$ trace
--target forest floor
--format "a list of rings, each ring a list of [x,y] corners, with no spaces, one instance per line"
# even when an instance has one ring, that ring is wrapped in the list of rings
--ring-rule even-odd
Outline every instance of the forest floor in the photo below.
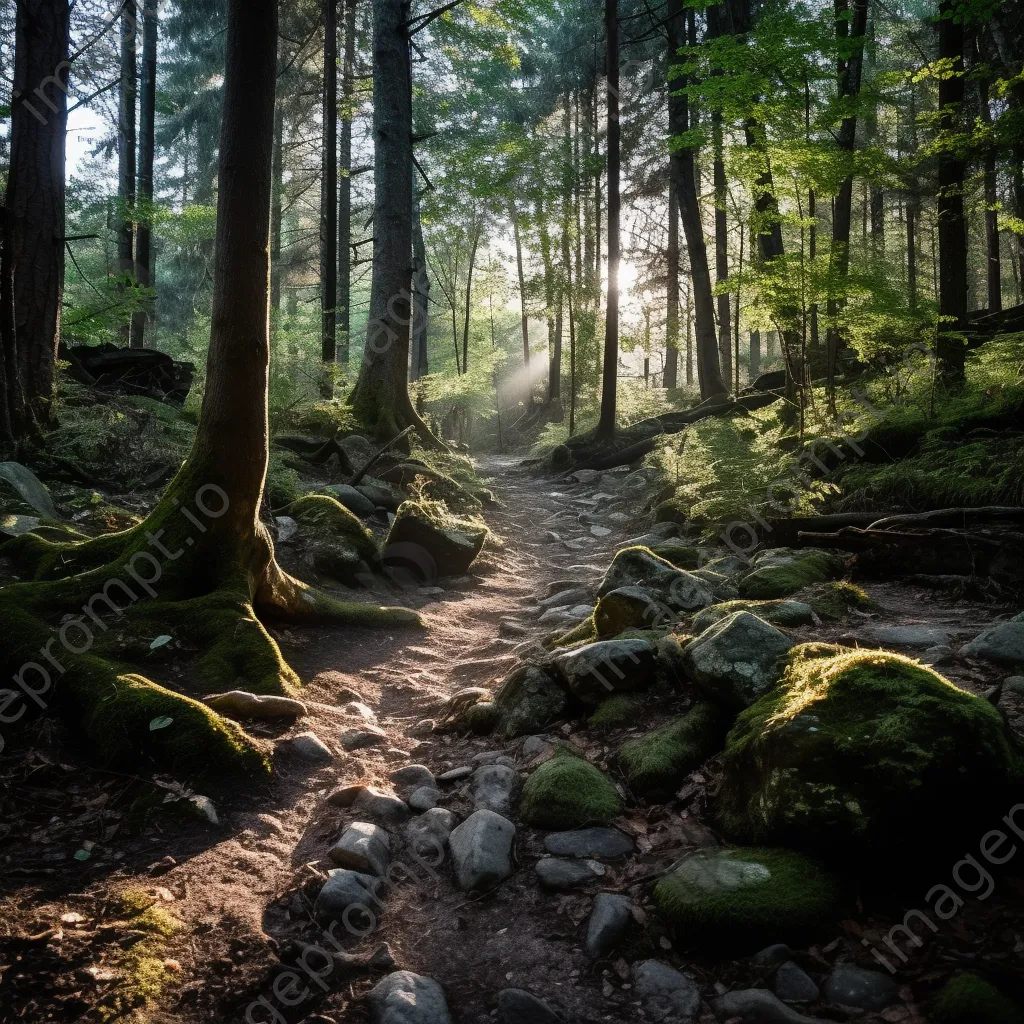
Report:
[[[366,781],[389,789],[388,773],[410,762],[425,765],[435,774],[508,755],[521,773],[547,756],[544,745],[509,741],[416,729],[423,719],[436,719],[450,694],[466,686],[495,687],[517,660],[552,632],[536,603],[567,581],[594,590],[617,547],[646,528],[637,503],[626,496],[594,499],[595,486],[532,476],[511,457],[478,458],[477,471],[499,500],[485,515],[494,535],[468,577],[441,580],[438,587],[366,592],[359,597],[421,608],[427,630],[275,629],[283,654],[303,679],[308,716],[288,730],[263,728],[273,738],[311,730],[337,750],[338,730],[371,721],[388,733],[383,745],[342,754],[320,768],[279,747],[273,782],[214,794],[219,825],[166,814],[132,830],[125,793],[138,791],[139,780],[91,769],[72,759],[43,728],[28,754],[4,754],[0,771],[14,815],[0,824],[0,856],[5,892],[0,911],[0,1015],[3,1021],[98,1021],[126,1019],[130,1002],[148,1000],[135,1019],[155,1024],[276,1020],[360,1024],[370,1018],[361,997],[377,977],[307,957],[311,969],[293,990],[274,979],[319,932],[312,920],[312,901],[330,864],[328,851],[354,814],[324,801],[337,786]],[[397,966],[440,981],[456,1024],[489,1021],[501,988],[527,988],[576,1023],[645,1020],[631,992],[629,962],[655,957],[690,971],[706,997],[760,980],[749,961],[711,961],[650,929],[643,944],[595,962],[584,954],[582,938],[595,889],[553,894],[540,888],[531,866],[543,851],[539,832],[517,827],[514,876],[480,899],[459,891],[449,863],[431,870],[407,855],[400,827],[392,830],[392,861],[407,864],[411,877],[391,888],[373,934],[347,947],[362,953],[386,942]],[[984,906],[973,901],[950,927],[917,952],[902,979],[901,1003],[858,1021],[923,1021],[921,990],[954,963],[1015,958],[1024,938],[1020,893],[1010,879]],[[869,635],[878,624],[929,626],[946,633],[953,645],[977,634],[1002,609],[893,583],[866,583],[879,610],[841,623],[793,630],[795,637],[879,646]],[[629,808],[616,823],[636,842],[636,854],[607,865],[597,890],[629,893],[641,907],[651,880],[685,852],[719,841],[699,814],[673,803]],[[835,942],[801,953],[804,968],[821,977],[842,951],[873,967],[859,939],[891,924],[865,896],[860,919],[837,924]],[[603,767],[613,753],[607,736],[565,722],[545,736],[551,741],[569,736]],[[1002,674],[957,658],[939,671],[977,694],[998,681]],[[170,923],[158,938],[134,925],[124,906],[126,890],[155,905]],[[444,804],[461,818],[473,809],[466,778],[445,787]],[[1006,692],[1002,704],[1014,726],[1024,725],[1024,698]],[[289,1009],[287,996],[309,993]]]

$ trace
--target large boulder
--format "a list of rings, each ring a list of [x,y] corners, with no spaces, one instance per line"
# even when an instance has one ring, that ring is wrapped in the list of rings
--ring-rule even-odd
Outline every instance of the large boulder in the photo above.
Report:
[[[440,506],[434,503],[407,501],[402,504],[390,529],[382,554],[385,564],[394,568],[404,568],[422,579],[465,574],[482,548],[488,532],[483,524],[458,518],[439,510]]]
[[[359,518],[364,518],[374,514],[376,507],[375,503],[360,491],[348,484],[332,484],[324,488],[333,497]]]
[[[532,664],[525,664],[514,669],[505,679],[493,702],[498,717],[495,732],[498,736],[508,739],[540,732],[553,720],[561,717],[568,704],[568,695],[563,684],[542,667]]]
[[[744,708],[755,702],[778,681],[782,673],[782,660],[794,644],[789,637],[773,626],[747,611],[737,611],[710,627],[687,646],[682,656],[685,672],[700,686],[714,698],[737,708]]]
[[[636,545],[618,551],[606,572],[598,591],[599,598],[623,587],[641,586],[670,611],[693,611],[712,603],[714,599],[706,584],[691,573],[677,568],[670,562],[656,555],[647,547]]]
[[[652,682],[655,664],[655,647],[642,639],[616,639],[587,644],[557,657],[553,663],[564,678],[570,691],[584,704],[595,705],[612,694],[637,689]]]
[[[354,583],[366,575],[377,559],[377,550],[374,541],[357,516],[333,497],[321,494],[311,494],[299,498],[284,509],[284,514],[297,522],[306,561],[315,571],[329,575],[345,583]]]
[[[819,863],[791,850],[755,848],[708,849],[686,857],[658,882],[653,895],[660,914],[672,925],[683,942],[707,946],[725,954],[739,956],[755,952],[773,939],[798,946],[830,933],[842,904],[837,883]]]
[[[812,624],[814,620],[814,613],[811,606],[803,602],[781,599],[760,601],[739,599],[713,605],[699,612],[692,621],[692,631],[699,634],[716,623],[739,611],[748,611],[764,621],[776,626],[793,627]]]
[[[1012,667],[1024,666],[1024,612],[1009,621],[995,624],[984,631],[962,648],[960,654],[975,657]]]
[[[501,815],[485,808],[476,811],[450,833],[449,842],[459,885],[465,891],[490,890],[512,874],[511,850],[515,834],[515,826]]]
[[[742,577],[739,586],[741,596],[756,599],[784,598],[809,585],[837,578],[844,572],[844,564],[842,558],[828,551],[779,548],[770,549],[755,556],[753,570]]]
[[[594,612],[594,622],[598,637],[602,639],[610,639],[629,629],[645,629],[660,625],[667,625],[676,620],[677,616],[673,614],[652,594],[642,587],[628,586],[611,591],[600,598]]]
[[[520,814],[526,822],[537,827],[553,829],[569,829],[608,821],[619,813],[621,806],[619,795],[611,781],[597,768],[581,758],[563,750],[554,757],[537,768],[525,783],[520,800]]]
[[[448,1010],[443,988],[435,980],[407,971],[396,971],[382,979],[370,991],[367,996],[374,1024],[451,1024],[451,1017]]]
[[[1019,759],[1012,747],[999,712],[991,704],[956,687],[939,674],[907,658],[885,651],[853,650],[822,644],[804,644],[792,651],[782,683],[740,715],[727,740],[719,817],[729,833],[745,839],[821,850],[846,857],[881,850],[889,859],[902,848],[935,852],[966,827],[965,818],[981,818],[1002,806],[1019,777]],[[950,807],[957,808],[958,828],[951,834],[948,824]]]

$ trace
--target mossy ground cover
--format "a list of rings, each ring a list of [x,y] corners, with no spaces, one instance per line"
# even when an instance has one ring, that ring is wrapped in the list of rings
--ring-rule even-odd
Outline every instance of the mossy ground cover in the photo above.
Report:
[[[790,563],[758,567],[740,579],[739,587],[741,595],[746,598],[760,600],[778,599],[788,597],[807,586],[833,579],[842,573],[843,567],[839,559],[825,552],[810,550],[799,553]]]
[[[832,933],[844,901],[838,883],[820,863],[787,849],[737,848],[697,853],[685,859],[656,884],[653,897],[659,913],[673,928],[681,943],[720,953],[743,956],[769,944],[783,942],[798,947]]]
[[[1001,715],[991,704],[956,687],[940,675],[910,659],[885,651],[851,650],[823,644],[802,644],[791,652],[783,682],[740,715],[727,740],[719,814],[726,832],[746,841],[777,843],[826,852],[844,860],[864,855],[863,867],[908,848],[939,853],[952,838],[945,825],[950,807],[955,807],[962,827],[964,816],[984,822],[986,814],[1001,808],[1020,779],[1020,758],[1011,745]]]
[[[591,728],[604,731],[625,727],[636,723],[645,706],[644,699],[633,694],[624,693],[615,695],[607,698],[600,703],[586,721]]]
[[[1005,995],[990,982],[976,974],[965,971],[956,971],[931,1001],[928,1007],[930,1018],[935,1024],[1017,1024],[1024,1019],[1024,1005],[1016,1002]]]
[[[852,611],[871,611],[877,609],[877,604],[861,586],[847,581],[834,581],[810,587],[803,597],[819,617],[826,620],[839,620],[845,617]]]
[[[813,620],[810,607],[800,602],[781,599],[759,601],[738,599],[710,606],[697,614],[692,623],[693,629],[697,634],[737,611],[748,611],[767,622],[781,627],[793,627],[810,624]]]
[[[621,810],[621,802],[612,781],[597,768],[578,756],[562,749],[554,757],[537,768],[524,785],[519,808],[522,819],[536,827],[556,830],[577,828],[585,825],[604,823],[615,817]]]

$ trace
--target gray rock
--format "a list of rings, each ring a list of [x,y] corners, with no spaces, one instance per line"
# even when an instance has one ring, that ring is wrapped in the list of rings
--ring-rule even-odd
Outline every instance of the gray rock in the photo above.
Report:
[[[385,745],[388,741],[388,737],[382,729],[372,726],[363,726],[365,727],[343,729],[340,734],[339,739],[344,750],[349,751],[371,747]]]
[[[307,731],[296,735],[288,741],[293,751],[301,757],[307,760],[319,762],[332,761],[335,755],[315,733]]]
[[[315,902],[314,912],[317,919],[321,921],[333,920],[345,922],[351,920],[361,928],[362,921],[367,915],[363,912],[356,917],[358,911],[351,911],[345,916],[350,907],[365,908],[376,918],[382,903],[377,897],[382,883],[380,878],[346,869],[332,869]]]
[[[546,737],[542,735],[534,735],[526,738],[522,744],[521,751],[523,758],[530,760],[542,755],[546,754],[554,749],[554,744]]]
[[[276,543],[281,544],[289,543],[295,536],[298,529],[298,523],[294,518],[287,516],[277,516],[275,520],[277,528],[277,538]]]
[[[472,762],[478,765],[507,763],[514,766],[514,762],[501,750],[489,750],[478,753],[472,757]]]
[[[738,611],[710,627],[687,647],[683,655],[683,662],[690,677],[714,697],[740,708],[750,706],[779,681],[781,661],[794,644],[788,636],[749,612]]]
[[[471,766],[460,766],[444,772],[437,777],[438,783],[452,783],[460,781],[469,777],[473,774],[474,770]]]
[[[591,860],[574,860],[550,857],[546,857],[539,860],[534,867],[541,884],[547,888],[562,890],[576,888],[596,880],[605,874],[606,870],[605,866],[599,862]]]
[[[453,812],[444,808],[436,807],[426,811],[420,816],[414,819],[406,828],[406,840],[416,853],[429,859],[431,863],[439,863],[443,857],[443,851],[457,820]]]
[[[712,1008],[721,1019],[739,1018],[746,1023],[753,1024],[820,1024],[817,1018],[810,1018],[785,1005],[772,993],[763,989],[749,989],[730,992],[712,1001]]]
[[[388,777],[400,794],[404,795],[412,792],[422,787],[436,788],[436,782],[433,772],[423,764],[409,764],[400,767],[390,772]]]
[[[408,798],[408,805],[410,809],[416,812],[423,812],[436,807],[441,796],[440,792],[434,788],[426,786],[422,786],[411,793]]]
[[[744,558],[735,554],[731,554],[711,559],[701,567],[730,577],[746,571],[749,567],[748,561]]]
[[[329,855],[332,861],[340,866],[356,871],[376,875],[384,875],[389,861],[390,841],[387,833],[377,825],[366,822],[353,822],[345,830],[335,846],[330,850]]]
[[[332,484],[325,488],[333,497],[358,517],[362,518],[373,515],[376,507],[374,502],[354,487],[347,484]]]
[[[706,589],[710,590],[716,600],[721,601],[727,601],[735,599],[738,595],[738,587],[734,580],[725,574],[705,567],[693,571],[692,575],[704,583]]]
[[[599,893],[595,898],[588,924],[585,948],[588,954],[593,957],[603,957],[614,948],[625,932],[632,918],[632,904],[628,897],[619,894]]]
[[[666,965],[654,960],[648,960],[634,967],[634,990],[649,1018],[656,1021],[670,1020],[679,1024],[689,1024],[696,1019],[700,1006],[700,993],[698,987],[689,977]]]
[[[410,737],[423,737],[433,734],[436,729],[437,724],[435,720],[427,718],[416,723],[406,731]]]
[[[950,638],[949,631],[941,628],[921,625],[880,625],[868,627],[866,634],[873,642],[883,646],[903,647],[923,650],[930,647],[948,645]]]
[[[479,809],[472,814],[450,834],[449,842],[459,884],[464,891],[489,890],[512,874],[511,849],[515,834],[515,826],[503,816],[486,809]]]
[[[596,704],[608,696],[650,684],[655,660],[655,648],[644,640],[629,639],[604,641],[589,644],[557,657],[554,663],[566,680],[567,685],[576,697],[587,704]]]
[[[542,614],[538,620],[538,624],[547,625],[554,623],[567,623],[573,620],[568,608],[554,608],[546,611]]]
[[[365,721],[376,724],[376,716],[373,710],[367,705],[361,701],[350,701],[342,706],[342,711],[348,715],[360,718]]]
[[[820,995],[818,986],[798,965],[791,961],[787,961],[780,965],[775,975],[773,983],[774,990],[779,999],[786,1002],[809,1002],[816,1001]]]
[[[877,971],[867,970],[852,964],[838,964],[824,983],[824,996],[830,1002],[850,1006],[866,1010],[881,1010],[895,1001],[898,997],[899,987],[893,979]]]
[[[1018,695],[1024,695],[1024,676],[1015,675],[1004,678],[1004,688]]]
[[[406,971],[398,971],[384,977],[367,995],[374,1024],[452,1024],[443,989],[437,981]]]
[[[559,591],[547,597],[537,600],[537,604],[546,609],[557,607],[565,607],[588,602],[590,598],[590,591],[584,587],[571,587],[571,588]]]
[[[382,791],[369,785],[361,791],[352,802],[352,809],[361,816],[371,820],[388,824],[396,824],[405,821],[409,816],[409,806],[396,796]]]
[[[494,731],[495,737],[507,739],[541,730],[551,721],[561,716],[568,703],[568,695],[562,683],[540,665],[527,662],[516,667],[504,678],[494,700],[498,715],[498,722]]]
[[[566,857],[614,859],[632,853],[634,846],[632,839],[622,831],[614,828],[592,827],[564,832],[551,833],[545,836],[544,843],[546,850],[553,855]]]
[[[472,797],[475,809],[486,809],[501,815],[507,815],[511,807],[513,794],[517,786],[518,776],[513,768],[500,764],[483,765],[475,771],[473,776]]]
[[[774,944],[761,950],[751,958],[752,964],[757,967],[766,968],[773,968],[790,959],[792,952],[788,945],[782,944]]]
[[[693,611],[711,604],[714,600],[707,585],[692,573],[677,568],[664,559],[643,548],[647,543],[657,543],[659,539],[638,538],[630,544],[639,545],[625,548],[618,552],[610,565],[598,590],[598,598],[622,587],[641,586],[652,594],[656,600],[674,611]]]
[[[1019,616],[1010,621],[999,623],[985,630],[961,649],[960,654],[1011,666],[1024,666],[1024,623]]]
[[[505,989],[498,993],[497,1020],[499,1024],[558,1024],[561,1018],[542,1001],[525,990],[517,989]]]
[[[954,653],[951,647],[947,645],[938,645],[925,649],[920,659],[926,664],[930,666],[944,664],[953,660]]]

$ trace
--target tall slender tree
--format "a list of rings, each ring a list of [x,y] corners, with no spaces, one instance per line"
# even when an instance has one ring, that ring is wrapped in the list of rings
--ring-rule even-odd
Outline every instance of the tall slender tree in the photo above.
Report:
[[[336,320],[338,336],[338,361],[343,364],[349,363],[351,326],[352,210],[352,124],[354,113],[355,91],[356,19],[358,0],[345,0],[344,44],[342,70],[342,105],[340,129],[339,160],[340,173],[338,207],[338,312]],[[426,347],[421,352],[423,374],[426,372]]]
[[[120,74],[117,141],[118,161],[117,272],[135,279],[136,271],[134,255],[134,228],[136,189],[137,101],[137,31],[139,25],[135,0],[125,0],[120,19]],[[130,318],[125,320],[121,330],[123,341],[128,344],[130,337]]]
[[[322,13],[324,36],[324,54],[322,102],[322,149],[320,267],[322,358],[324,364],[333,364],[336,359],[337,332],[336,327],[338,247],[337,136],[338,107],[337,98],[337,0],[323,0]],[[330,384],[325,380],[325,389],[330,391]]]

